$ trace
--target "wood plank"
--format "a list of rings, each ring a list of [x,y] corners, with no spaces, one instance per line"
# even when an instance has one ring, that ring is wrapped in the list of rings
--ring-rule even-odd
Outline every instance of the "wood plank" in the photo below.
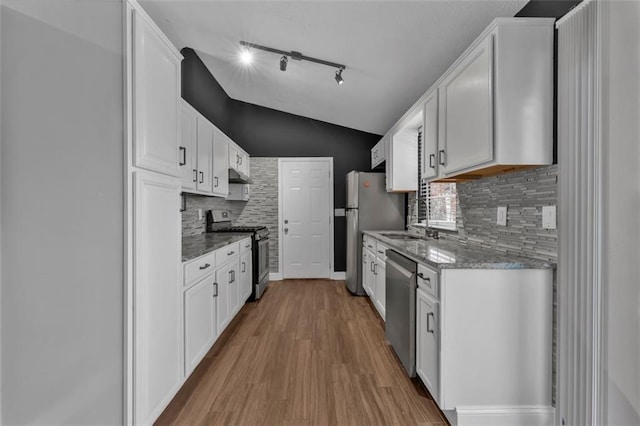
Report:
[[[417,379],[409,380],[384,336],[384,324],[366,297],[354,297],[347,292],[344,281],[312,280],[286,280],[272,283],[260,301],[247,304],[225,331],[155,424],[306,425],[446,425],[447,421]]]

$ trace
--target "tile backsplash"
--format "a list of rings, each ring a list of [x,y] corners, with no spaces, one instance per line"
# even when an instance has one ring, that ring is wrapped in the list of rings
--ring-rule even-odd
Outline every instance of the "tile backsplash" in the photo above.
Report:
[[[222,209],[230,211],[231,218],[233,225],[266,225],[270,231],[270,272],[278,272],[278,158],[251,157],[250,168],[250,175],[253,182],[250,186],[250,201],[230,201],[217,197],[213,197],[190,194],[184,194],[186,201],[186,210],[182,212],[182,235],[186,236],[204,233],[206,229],[204,211],[214,209]],[[198,209],[202,209],[203,217],[199,220]]]
[[[493,249],[555,262],[557,258],[557,229],[542,229],[541,208],[547,205],[557,205],[557,165],[551,165],[530,170],[487,178],[458,184],[457,232],[452,233],[444,231],[440,232],[441,238],[456,240],[463,244],[476,244]],[[417,216],[415,194],[410,194],[408,209],[409,223],[414,223]],[[498,206],[507,206],[507,226],[497,226],[496,219]]]

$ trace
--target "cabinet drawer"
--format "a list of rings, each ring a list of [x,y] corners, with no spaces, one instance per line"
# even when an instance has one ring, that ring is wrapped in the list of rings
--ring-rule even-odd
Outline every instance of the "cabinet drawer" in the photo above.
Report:
[[[244,254],[251,251],[252,249],[252,242],[251,238],[249,238],[242,240],[239,242],[240,248],[240,254]]]
[[[196,259],[184,264],[184,286],[186,287],[196,282],[207,275],[214,272],[216,265],[216,256],[215,252],[211,252]]]
[[[439,295],[438,284],[438,272],[429,268],[419,264],[418,267],[418,275],[417,280],[418,286],[433,297],[438,299]]]
[[[378,260],[384,263],[385,262],[387,257],[386,252],[389,249],[385,245],[377,241],[376,246],[376,256]]]
[[[239,241],[217,250],[215,253],[216,255],[216,265],[222,265],[231,259],[238,256],[240,252],[240,246]]]
[[[363,247],[375,253],[376,249],[376,242],[373,238],[366,236],[363,239]]]

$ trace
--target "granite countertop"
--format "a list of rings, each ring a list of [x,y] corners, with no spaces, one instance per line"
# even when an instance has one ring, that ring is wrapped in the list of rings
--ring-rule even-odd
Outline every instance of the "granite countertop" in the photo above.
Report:
[[[243,239],[251,237],[251,233],[204,233],[198,235],[182,237],[182,261],[185,262],[196,258]]]
[[[405,240],[388,238],[382,234],[413,235],[406,231],[362,231],[372,237],[401,254],[419,263],[439,269],[548,269],[555,268],[555,263],[511,254],[474,245],[464,245],[454,241],[438,239],[413,239]]]

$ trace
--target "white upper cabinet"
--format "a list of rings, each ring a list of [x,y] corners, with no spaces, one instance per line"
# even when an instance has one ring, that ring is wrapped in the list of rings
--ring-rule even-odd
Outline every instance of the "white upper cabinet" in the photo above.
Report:
[[[495,20],[445,74],[439,83],[439,152],[440,178],[455,177],[461,179],[488,176],[529,167],[551,164],[553,159],[553,19],[539,18],[500,18]]]
[[[444,175],[447,176],[464,169],[489,162],[493,159],[493,94],[492,90],[493,36],[489,36],[473,49],[446,77],[439,87],[442,128],[440,134],[441,139],[438,161]]]
[[[179,149],[180,155],[179,164],[181,169],[182,185],[182,190],[195,190],[197,181],[197,121],[195,111],[185,102],[181,100],[180,107],[180,144]]]
[[[202,116],[198,115],[197,124],[197,163],[198,167],[197,180],[197,189],[202,192],[211,193],[213,184],[212,174],[213,162],[214,127],[214,126]]]
[[[229,145],[227,136],[218,129],[214,127],[213,159],[213,169],[212,194],[222,197],[226,197],[229,192],[228,171],[229,167],[228,158],[228,153]]]
[[[424,122],[422,142],[422,148],[423,152],[422,161],[422,178],[429,179],[438,175],[438,102],[437,89],[435,89],[426,98],[424,106]]]
[[[133,146],[134,166],[172,176],[181,176],[178,143],[180,136],[179,128],[180,68],[182,57],[144,12],[134,9],[132,13],[132,43],[131,47],[132,57],[131,79],[133,88],[132,98],[133,104]]]
[[[211,195],[223,197],[227,197],[229,192],[228,177],[228,156],[229,138],[202,115],[186,102],[181,100],[181,109],[180,132],[181,136],[179,150],[183,192],[191,192],[203,195]]]
[[[387,191],[400,192],[410,192],[418,190],[418,146],[419,134],[422,130],[423,124],[423,110],[420,105],[405,116],[404,120],[392,129],[389,141],[388,154],[386,161],[386,177]]]
[[[430,180],[469,180],[553,163],[553,68],[554,18],[498,18],[487,28],[391,129],[386,159],[387,190],[405,192],[417,190],[417,141],[415,133],[415,116],[418,111],[423,111],[423,178]]]
[[[374,169],[383,162],[386,161],[387,137],[383,137],[371,150],[371,168]]]

